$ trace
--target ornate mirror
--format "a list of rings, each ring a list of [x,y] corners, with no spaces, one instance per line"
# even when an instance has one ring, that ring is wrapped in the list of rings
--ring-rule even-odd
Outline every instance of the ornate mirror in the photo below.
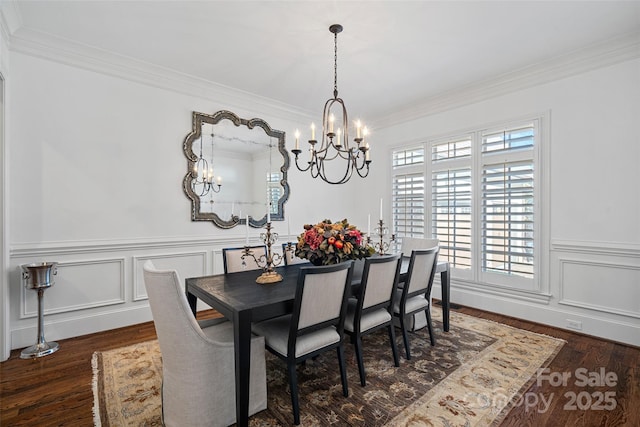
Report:
[[[216,226],[227,229],[248,222],[251,227],[260,227],[266,224],[269,213],[271,221],[284,220],[284,204],[289,196],[289,186],[287,180],[287,171],[289,167],[289,156],[285,148],[285,132],[272,129],[263,119],[241,119],[232,112],[223,110],[210,115],[196,112],[192,112],[192,130],[185,138],[182,148],[187,159],[188,169],[183,181],[183,188],[191,203],[191,216],[193,221],[212,221]]]

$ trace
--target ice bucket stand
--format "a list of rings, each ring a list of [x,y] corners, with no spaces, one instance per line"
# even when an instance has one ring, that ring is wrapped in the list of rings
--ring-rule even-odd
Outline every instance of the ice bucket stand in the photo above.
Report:
[[[52,276],[57,275],[57,262],[43,262],[39,263],[25,264],[21,265],[22,273],[22,278],[25,283],[26,288],[37,291],[38,299],[38,330],[37,343],[23,350],[20,357],[24,359],[36,358],[48,355],[56,351],[60,348],[56,342],[46,342],[44,336],[43,301],[44,291],[55,283]]]

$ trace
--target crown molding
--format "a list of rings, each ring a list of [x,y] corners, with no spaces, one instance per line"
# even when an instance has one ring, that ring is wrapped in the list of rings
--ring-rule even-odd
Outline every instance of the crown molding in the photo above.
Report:
[[[607,40],[576,51],[525,67],[488,79],[459,87],[455,90],[445,92],[429,98],[421,102],[409,105],[402,109],[386,115],[374,118],[375,128],[386,128],[423,117],[472,104],[535,86],[626,61],[640,58],[640,32],[633,32],[617,38]]]
[[[0,31],[2,32],[2,36],[5,40],[9,40],[12,34],[23,25],[21,15],[16,0],[2,0],[0,3]]]
[[[208,99],[227,106],[231,109],[235,108],[294,121],[307,120],[313,115],[294,106],[187,74],[118,54],[27,28],[21,28],[19,32],[11,37],[9,47],[11,51],[44,59],[163,89],[200,98]]]

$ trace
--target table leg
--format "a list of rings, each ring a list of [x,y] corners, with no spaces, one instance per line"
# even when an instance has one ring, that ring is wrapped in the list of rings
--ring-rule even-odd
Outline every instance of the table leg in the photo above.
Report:
[[[447,263],[446,267],[441,273],[441,280],[442,302],[443,324],[443,330],[448,333],[449,329],[450,305],[450,283],[449,264]]]
[[[251,349],[251,316],[248,311],[235,312],[233,321],[234,327],[235,365],[236,399],[236,419],[238,427],[248,427],[249,409]]]
[[[186,293],[187,300],[192,312],[194,316],[196,316],[197,304],[197,297],[189,292],[188,288],[188,284],[187,286]]]

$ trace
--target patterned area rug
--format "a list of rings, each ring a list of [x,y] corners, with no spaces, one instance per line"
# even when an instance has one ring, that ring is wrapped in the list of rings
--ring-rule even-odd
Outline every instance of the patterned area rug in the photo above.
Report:
[[[336,352],[330,352],[298,368],[302,426],[412,426],[483,426],[498,425],[534,380],[538,368],[547,366],[565,343],[561,340],[458,313],[451,313],[451,329],[447,334],[441,330],[441,310],[434,306],[436,346],[431,346],[426,328],[410,334],[412,361],[405,360],[401,336],[397,340],[401,366],[394,368],[386,330],[366,336],[364,340],[367,387],[360,386],[353,346],[349,344],[345,349],[350,393],[348,399],[342,396]],[[161,383],[162,361],[156,340],[114,350],[94,353],[92,362],[94,371],[94,417],[96,426],[161,426]],[[267,352],[268,409],[250,418],[250,426],[288,426],[293,422],[285,364]]]

